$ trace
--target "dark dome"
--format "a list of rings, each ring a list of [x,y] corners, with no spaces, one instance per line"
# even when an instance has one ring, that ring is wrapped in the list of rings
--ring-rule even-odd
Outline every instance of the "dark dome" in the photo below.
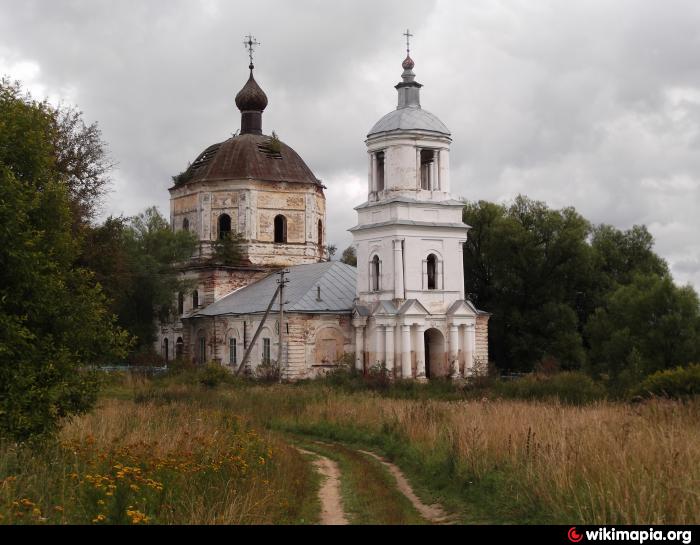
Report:
[[[252,69],[248,80],[244,86],[238,93],[235,98],[236,105],[241,112],[248,111],[264,111],[268,103],[267,96],[254,79]]]
[[[410,70],[414,68],[415,64],[411,57],[407,55],[406,59],[404,60],[402,64],[402,68],[405,70]]]
[[[301,158],[292,148],[280,141],[265,135],[249,134],[242,134],[209,147],[200,154],[181,178],[180,184],[209,180],[221,180],[250,179],[264,181],[302,183],[310,183],[322,186],[320,182]]]

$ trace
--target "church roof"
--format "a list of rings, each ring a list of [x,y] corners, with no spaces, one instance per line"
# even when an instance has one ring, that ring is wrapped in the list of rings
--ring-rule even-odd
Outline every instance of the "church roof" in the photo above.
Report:
[[[442,134],[448,136],[451,134],[449,130],[439,118],[426,110],[416,106],[399,108],[383,116],[372,128],[368,133],[368,137],[381,133],[403,130],[419,130]]]
[[[223,142],[210,146],[201,153],[189,167],[184,175],[184,183],[215,180],[250,179],[264,181],[303,183],[311,183],[321,186],[320,180],[316,178],[310,169],[296,152],[286,144],[268,136],[248,133],[235,136]]]
[[[340,262],[324,262],[288,267],[289,273],[286,277],[290,282],[285,285],[285,312],[312,313],[351,313],[355,297],[357,268]],[[238,315],[264,313],[277,286],[278,275],[273,273],[262,279],[235,291],[189,317],[227,315]],[[278,299],[272,307],[271,312],[279,311]]]

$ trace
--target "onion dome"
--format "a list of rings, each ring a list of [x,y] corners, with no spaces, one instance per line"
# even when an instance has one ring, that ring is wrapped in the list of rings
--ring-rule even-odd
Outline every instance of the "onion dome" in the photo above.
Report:
[[[253,75],[253,64],[250,65],[250,75],[248,80],[244,86],[238,93],[235,98],[236,105],[241,112],[241,134],[262,134],[262,113],[268,104],[268,100],[265,93],[256,82]]]
[[[402,64],[402,68],[405,70],[411,70],[414,68],[415,64],[414,62],[408,54],[405,60],[404,60]]]
[[[251,69],[249,78],[245,85],[238,93],[235,98],[236,105],[241,112],[248,111],[256,111],[263,112],[268,103],[268,98],[264,92],[257,83],[254,78],[252,69]]]

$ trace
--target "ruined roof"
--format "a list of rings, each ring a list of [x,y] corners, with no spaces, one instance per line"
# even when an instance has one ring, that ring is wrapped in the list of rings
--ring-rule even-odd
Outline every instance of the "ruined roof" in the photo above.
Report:
[[[217,180],[250,179],[264,181],[321,184],[298,154],[286,144],[267,135],[249,134],[242,134],[208,147],[200,154],[185,172],[183,184],[195,183],[200,181]]]
[[[340,262],[323,262],[289,267],[289,274],[285,276],[289,281],[285,288],[285,311],[303,313],[350,313],[355,299],[357,268]],[[191,317],[264,313],[276,289],[279,277],[275,272],[258,281],[237,290],[195,313]],[[279,311],[278,299],[273,305],[271,311]],[[320,299],[318,290],[320,286]]]

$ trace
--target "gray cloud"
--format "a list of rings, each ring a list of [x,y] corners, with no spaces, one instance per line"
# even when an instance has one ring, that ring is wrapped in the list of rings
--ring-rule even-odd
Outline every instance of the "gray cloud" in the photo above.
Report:
[[[700,286],[700,152],[700,34],[700,5],[690,0],[641,0],[501,1],[263,2],[121,1],[0,1],[0,72],[23,79],[33,90],[80,105],[89,120],[98,120],[119,167],[105,212],[133,214],[154,203],[167,212],[170,176],[182,170],[207,144],[224,139],[238,128],[239,116],[232,99],[247,77],[247,59],[241,41],[251,31],[263,42],[256,55],[256,77],[271,101],[263,119],[266,133],[274,129],[283,140],[295,148],[328,187],[329,237],[342,250],[351,240],[345,230],[355,223],[354,207],[364,199],[366,163],[363,140],[369,127],[394,106],[404,51],[401,33],[408,26],[415,35],[412,48],[424,107],[439,116],[452,130],[452,191],[469,199],[509,200],[520,192],[558,206],[572,205],[591,220],[628,228],[637,223],[647,223],[678,281]]]

